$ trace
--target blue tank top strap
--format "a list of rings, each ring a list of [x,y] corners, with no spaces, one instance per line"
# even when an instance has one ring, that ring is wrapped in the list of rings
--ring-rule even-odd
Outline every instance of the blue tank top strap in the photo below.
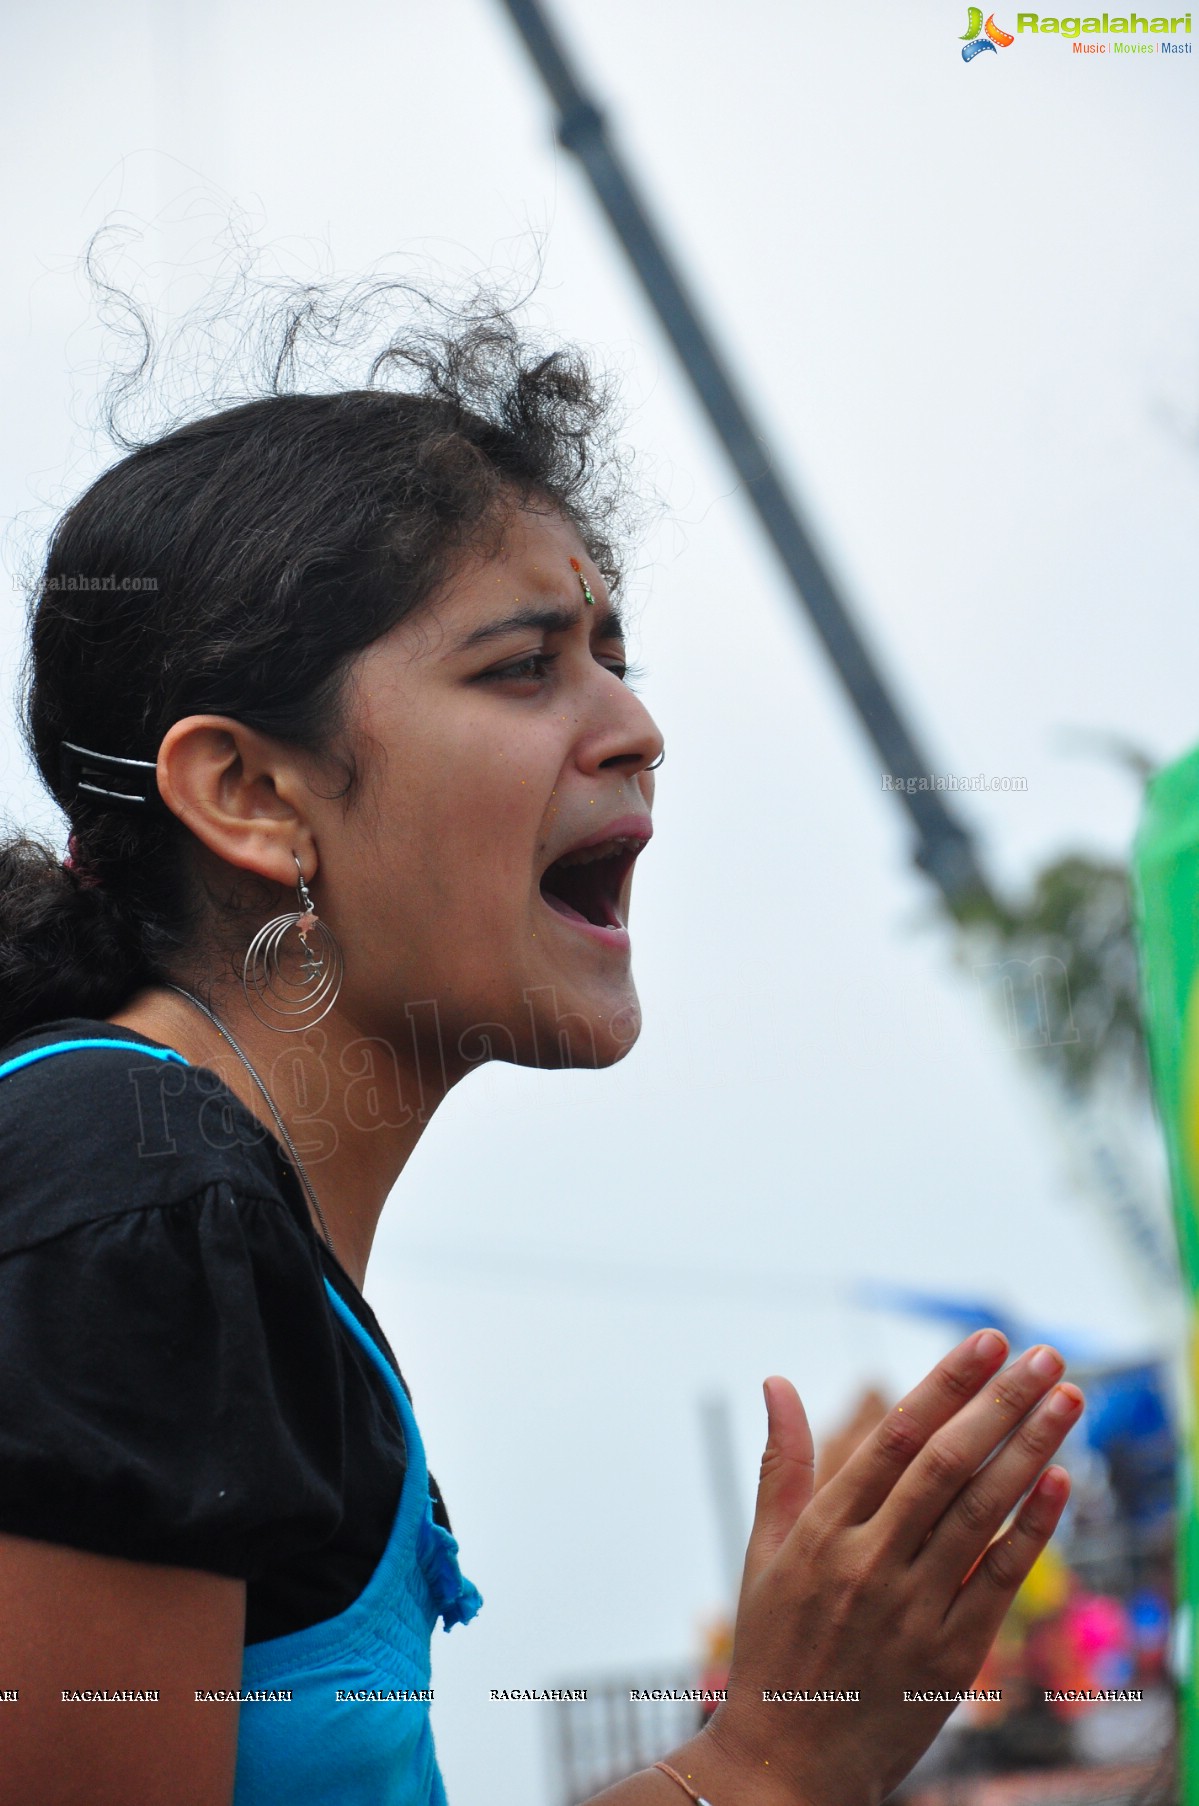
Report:
[[[333,1311],[368,1355],[383,1379],[395,1405],[403,1430],[406,1454],[406,1471],[402,1492],[388,1545],[388,1554],[399,1545],[402,1539],[415,1535],[429,1497],[429,1487],[425,1452],[410,1401],[394,1370],[374,1338],[351,1310],[326,1276],[324,1286]],[[378,1569],[368,1584],[368,1590],[379,1576]],[[387,1562],[386,1553],[380,1567]]]
[[[148,1058],[175,1062],[187,1067],[189,1063],[173,1049],[152,1047],[142,1043],[102,1037],[57,1042],[33,1049],[0,1064],[0,1080],[21,1069],[51,1056],[79,1049],[125,1049],[137,1052]]]
[[[418,1520],[418,1557],[446,1632],[458,1623],[470,1622],[483,1602],[477,1588],[461,1574],[457,1561],[458,1543],[451,1533],[433,1518],[424,1445],[406,1391],[379,1346],[326,1278],[324,1284],[334,1311],[369,1354],[384,1379],[396,1405],[404,1433],[410,1473],[416,1472],[412,1490],[425,1502],[419,1512],[414,1502],[411,1515]]]
[[[324,1806],[335,1796],[339,1806],[446,1806],[428,1711],[432,1699],[430,1636],[439,1616],[445,1627],[474,1618],[481,1596],[458,1568],[456,1539],[433,1520],[424,1448],[407,1393],[378,1344],[326,1278],[329,1306],[377,1367],[394,1402],[406,1441],[406,1471],[388,1545],[363,1591],[342,1614],[298,1632],[246,1647],[243,1665],[241,1715],[234,1806]]]

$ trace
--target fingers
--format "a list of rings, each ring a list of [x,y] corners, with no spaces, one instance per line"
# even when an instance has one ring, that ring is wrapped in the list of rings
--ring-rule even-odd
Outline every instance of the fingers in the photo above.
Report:
[[[1065,1363],[1055,1349],[1041,1346],[1031,1349],[984,1387],[963,1409],[930,1440],[897,1483],[879,1516],[894,1539],[895,1548],[912,1560],[948,1508],[962,1494],[981,1465],[988,1460],[1061,1376]],[[960,1509],[968,1512],[980,1496],[969,1491]],[[1021,1487],[1008,1494],[1006,1512],[1020,1495]],[[985,1497],[995,1484],[994,1480],[983,1483]],[[1027,1479],[1043,1464],[1043,1459],[1032,1466]],[[978,1536],[975,1554],[986,1538]],[[990,1528],[997,1529],[1005,1511]],[[1021,1449],[1027,1454],[1027,1439]]]
[[[920,1564],[929,1578],[956,1587],[1004,1522],[1009,1513],[1077,1421],[1085,1401],[1076,1385],[1057,1385],[1025,1420],[998,1454],[971,1479],[952,1502],[919,1553]]]
[[[836,1521],[859,1524],[874,1515],[933,1435],[962,1409],[996,1373],[1008,1353],[1006,1339],[993,1329],[976,1332],[948,1354],[922,1382],[885,1416],[877,1429],[845,1463],[841,1469],[820,1491],[820,1507]]]
[[[1063,1468],[1055,1466],[1045,1470],[1009,1529],[992,1543],[966,1583],[958,1590],[945,1621],[946,1634],[954,1638],[980,1638],[989,1646],[1018,1589],[1054,1532],[1070,1492],[1069,1476]]]
[[[806,1414],[795,1387],[787,1380],[774,1375],[763,1383],[768,1417],[768,1437],[762,1460],[754,1522],[746,1555],[745,1573],[748,1580],[772,1559],[810,1499],[813,1491],[814,1445]]]
[[[816,1490],[827,1483],[840,1469],[871,1432],[875,1430],[886,1415],[888,1408],[887,1402],[881,1392],[871,1386],[860,1398],[849,1421],[823,1441],[817,1451],[815,1482]]]

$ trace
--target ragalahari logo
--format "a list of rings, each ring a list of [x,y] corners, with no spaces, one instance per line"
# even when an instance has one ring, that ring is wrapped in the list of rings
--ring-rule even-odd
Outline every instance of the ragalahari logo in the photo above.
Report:
[[[1014,42],[1014,36],[996,25],[993,13],[984,21],[981,7],[973,5],[968,8],[968,30],[963,36],[962,58],[967,64],[983,51],[994,51],[998,48],[1009,48]]]

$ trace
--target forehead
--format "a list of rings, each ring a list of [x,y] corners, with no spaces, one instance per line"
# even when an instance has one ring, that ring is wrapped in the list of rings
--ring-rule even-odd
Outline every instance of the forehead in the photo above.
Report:
[[[487,550],[476,549],[464,556],[418,611],[392,631],[413,658],[444,659],[523,629],[559,632],[582,623],[605,639],[622,639],[623,631],[618,614],[608,598],[605,582],[590,558],[576,526],[557,512],[519,509],[502,521]],[[587,599],[598,606],[583,606]]]
[[[594,569],[576,526],[556,510],[519,508],[506,515],[487,550],[468,553],[432,595],[428,605],[442,613],[447,607],[484,614],[499,596],[509,603],[517,595],[523,600],[534,599],[572,598],[580,592],[571,559],[584,562],[589,570]]]
[[[478,645],[493,637],[486,632],[523,613],[590,618],[605,637],[621,638],[620,623],[609,602],[604,581],[589,558],[577,528],[557,510],[514,509],[501,522],[488,547],[466,553],[421,606],[364,650],[355,669],[355,686],[361,703],[365,690],[380,684],[387,690],[406,670],[410,681],[423,669],[440,666],[452,672],[466,656],[472,637]],[[581,586],[571,559],[579,561],[599,606],[585,609]]]

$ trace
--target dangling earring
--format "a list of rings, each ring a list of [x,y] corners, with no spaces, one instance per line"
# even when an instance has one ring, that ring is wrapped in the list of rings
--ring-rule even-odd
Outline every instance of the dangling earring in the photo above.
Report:
[[[297,1033],[315,1025],[334,1007],[343,978],[343,957],[339,943],[330,929],[317,915],[302,874],[301,864],[293,852],[298,874],[297,893],[300,907],[294,912],[273,918],[258,931],[245,956],[242,980],[248,1005],[258,1020],[282,1033]],[[280,955],[283,938],[292,927],[298,930],[304,958],[299,984],[285,978]],[[304,1015],[305,1020],[288,1027],[285,1019]],[[309,935],[316,934],[318,946],[310,945]],[[265,1016],[257,1005],[271,1013]]]

